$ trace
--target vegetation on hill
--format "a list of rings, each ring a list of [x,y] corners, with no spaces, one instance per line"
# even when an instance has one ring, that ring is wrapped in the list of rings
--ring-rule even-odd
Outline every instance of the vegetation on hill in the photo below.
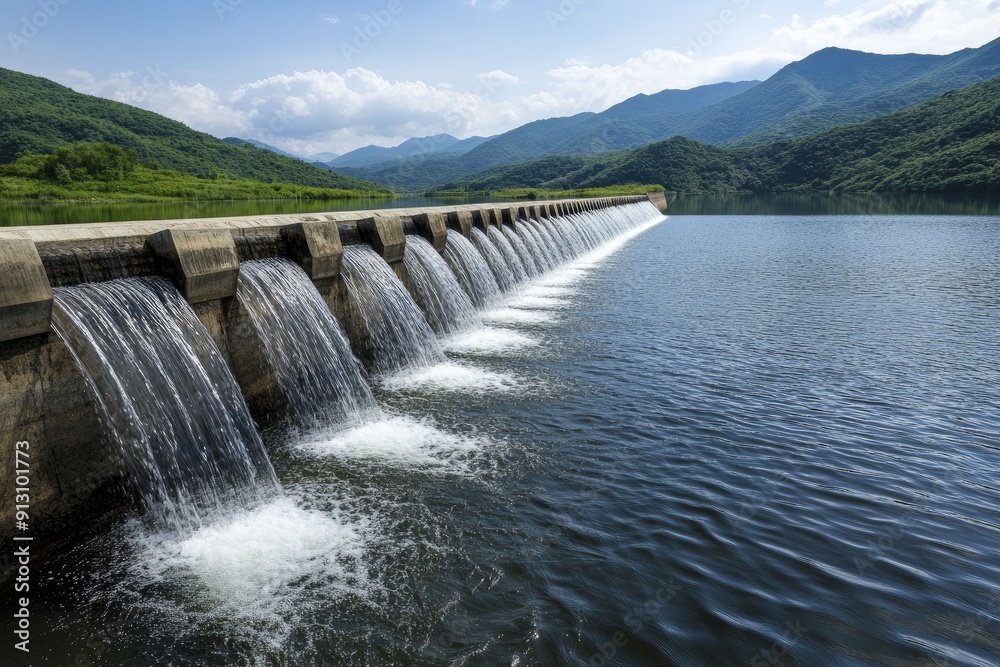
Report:
[[[633,195],[643,195],[653,192],[665,192],[665,187],[657,185],[627,184],[614,186],[555,190],[538,188],[506,188],[488,192],[492,196],[505,199],[541,200],[550,199],[583,198],[606,197]],[[463,197],[475,193],[465,190],[437,191],[432,194],[436,197],[459,196]]]
[[[112,144],[84,142],[63,146],[50,155],[24,154],[12,164],[0,166],[0,201],[108,201],[163,202],[184,200],[317,199],[324,200],[371,196],[392,197],[390,191],[331,189],[284,183],[268,183],[243,179],[230,179],[215,172],[205,177],[159,168],[156,164],[142,165],[134,148],[126,150]]]
[[[120,103],[82,94],[48,80],[0,68],[0,165],[14,162],[22,153],[51,154],[65,145],[83,142],[112,144],[135,152],[139,162],[204,177],[216,174],[235,180],[253,180],[268,183],[286,183],[323,188],[374,192],[384,190],[384,186],[319,169],[298,159],[289,158],[248,144],[233,145],[157,114]]]
[[[507,188],[569,188],[602,187],[634,183],[658,183],[668,190],[686,193],[810,191],[875,192],[1000,192],[1000,76],[988,81],[944,94],[916,106],[862,123],[834,128],[804,138],[781,141],[754,148],[724,149],[677,137],[637,149],[590,157],[554,157],[490,171],[449,184],[443,188],[494,191]]]
[[[633,97],[600,113],[537,121],[498,136],[458,158],[430,160],[417,169],[408,163],[355,170],[346,173],[384,183],[398,190],[417,191],[464,180],[487,169],[553,156],[593,155],[615,150],[635,148],[675,136],[683,136],[704,143],[726,147],[750,147],[808,135],[845,124],[862,122],[909,107],[948,91],[987,80],[1000,74],[1000,39],[981,47],[944,55],[881,55],[835,48],[825,49],[787,66],[764,82],[722,83],[684,91],[666,90],[654,95]]]

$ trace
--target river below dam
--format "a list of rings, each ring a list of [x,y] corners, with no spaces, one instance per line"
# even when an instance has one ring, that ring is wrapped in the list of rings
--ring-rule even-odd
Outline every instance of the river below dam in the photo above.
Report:
[[[139,516],[106,527],[48,565],[33,583],[31,661],[36,665],[824,665],[1000,665],[1000,217],[955,215],[657,215],[633,206],[633,228],[577,257],[539,257],[547,228],[449,241],[446,259],[470,270],[442,276],[425,248],[406,251],[411,275],[424,276],[432,293],[455,293],[449,303],[420,303],[429,316],[402,329],[376,329],[421,318],[385,275],[386,289],[356,287],[351,296],[395,315],[370,322],[373,349],[385,361],[367,382],[349,359],[335,374],[354,389],[292,372],[281,379],[300,415],[260,434],[281,491],[185,520],[186,530],[154,530]],[[294,370],[296,339],[332,356],[345,346],[327,313],[274,337],[269,354]],[[297,277],[278,262],[248,270],[239,298],[263,304],[268,290],[293,289]],[[254,317],[273,329],[288,325],[286,307],[307,313],[315,304],[276,299]],[[376,271],[366,250],[347,247],[344,279]],[[396,363],[389,350],[419,345],[423,358]],[[2,663],[14,656],[8,615]],[[56,301],[67,317],[74,312],[67,292]],[[350,406],[332,398],[353,390]]]

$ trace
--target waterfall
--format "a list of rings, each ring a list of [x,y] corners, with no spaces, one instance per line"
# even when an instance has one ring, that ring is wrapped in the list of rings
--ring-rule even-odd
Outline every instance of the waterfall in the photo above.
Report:
[[[478,229],[473,229],[471,239],[472,243],[484,259],[492,272],[500,289],[505,292],[513,289],[516,284],[516,279],[511,268],[506,262],[503,255],[489,239],[485,233]]]
[[[503,233],[494,227],[490,227],[487,232],[487,236],[489,240],[501,254],[505,262],[512,272],[516,283],[521,283],[528,279],[528,273],[523,264],[520,258]]]
[[[529,278],[537,277],[542,271],[533,253],[530,252],[527,246],[520,236],[510,226],[503,226],[502,233],[508,243],[513,249],[521,261]]]
[[[289,403],[290,411],[297,417],[313,417],[325,422],[358,422],[378,407],[364,376],[360,362],[354,357],[349,344],[328,306],[303,270],[288,259],[268,259],[243,262],[241,266],[237,297],[250,316],[263,343],[268,360]]]
[[[521,237],[521,241],[528,252],[534,261],[540,275],[552,270],[553,266],[551,257],[545,252],[540,238],[532,225],[525,221],[518,225],[514,232]]]
[[[420,236],[408,235],[404,259],[415,294],[416,300],[423,310],[430,325],[437,334],[442,335],[458,333],[475,327],[479,322],[473,303],[446,262],[430,243]]]
[[[532,221],[530,223],[538,234],[543,246],[552,257],[551,266],[554,268],[568,259],[566,252],[561,244],[557,243],[550,227],[551,223],[548,221]]]
[[[361,317],[370,353],[370,362],[375,373],[383,374],[407,368],[426,366],[443,362],[445,356],[423,314],[391,267],[368,246],[349,246],[344,248],[342,274],[347,286],[350,300],[357,314]]]
[[[448,231],[445,258],[459,282],[477,308],[481,309],[495,305],[501,299],[501,292],[492,271],[486,261],[469,240],[457,232]]]
[[[116,453],[128,474],[133,490],[158,526],[187,532],[202,524],[208,513],[233,503],[250,504],[280,492],[280,486],[237,385],[208,331],[171,283],[162,278],[134,278],[55,289],[53,328],[73,354],[96,397],[105,434],[116,442]]]

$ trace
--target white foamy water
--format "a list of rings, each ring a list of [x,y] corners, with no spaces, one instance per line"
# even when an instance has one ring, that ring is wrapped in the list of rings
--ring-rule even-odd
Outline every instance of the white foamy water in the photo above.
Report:
[[[429,420],[403,416],[394,416],[343,430],[319,434],[299,444],[300,449],[313,455],[350,460],[365,460],[412,468],[436,468],[459,473],[466,471],[468,458],[480,450],[481,442],[475,439],[448,433],[439,429]]]
[[[490,371],[461,363],[449,361],[431,366],[406,370],[381,380],[381,384],[384,388],[395,391],[410,390],[465,392],[475,392],[480,393],[513,391],[520,383],[515,376]]]
[[[553,286],[546,284],[544,278],[541,278],[536,281],[526,286],[520,290],[520,295],[528,297],[559,298],[568,298],[578,293],[577,289],[570,287],[565,287]]]
[[[512,308],[535,310],[558,310],[563,309],[569,306],[568,300],[545,296],[522,294],[511,298],[507,301],[507,305]]]
[[[510,329],[491,327],[484,327],[479,329],[447,338],[441,341],[442,345],[446,352],[465,355],[503,356],[521,352],[527,349],[536,347],[540,344],[539,340]]]
[[[487,322],[501,324],[509,324],[516,325],[520,324],[529,325],[541,325],[550,324],[556,322],[557,318],[553,313],[544,311],[512,308],[501,308],[483,313],[482,319]]]
[[[291,497],[282,497],[254,510],[238,512],[204,526],[185,538],[157,535],[135,538],[144,557],[141,565],[144,577],[181,582],[194,577],[196,584],[192,589],[202,601],[192,601],[202,610],[205,603],[223,614],[266,619],[295,601],[297,592],[312,583],[321,583],[330,594],[365,595],[370,584],[365,564],[365,554],[370,526],[367,520],[301,508]]]
[[[537,280],[532,286],[535,288],[545,289],[545,288],[568,289],[582,280],[586,275],[586,270],[578,266],[576,262],[571,263],[571,264],[558,268],[542,277]]]

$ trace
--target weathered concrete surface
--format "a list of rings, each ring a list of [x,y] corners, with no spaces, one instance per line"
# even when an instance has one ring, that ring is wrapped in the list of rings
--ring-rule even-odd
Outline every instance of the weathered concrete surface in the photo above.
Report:
[[[454,229],[467,238],[471,237],[471,232],[473,225],[473,215],[471,211],[463,210],[449,211],[446,215],[447,225],[449,229]]]
[[[668,209],[668,201],[665,193],[661,192],[651,192],[647,193],[647,197],[650,202],[659,209],[661,213],[666,213]]]
[[[110,494],[119,498],[117,507],[124,499],[121,474],[107,439],[103,436],[93,395],[71,352],[53,332],[0,343],[0,497],[12,499],[0,509],[0,538],[7,539],[14,527],[14,451],[17,441],[29,442],[30,512],[30,534],[34,536],[57,535],[71,527],[79,516],[92,517],[108,509],[102,501]]]
[[[395,215],[378,215],[373,217],[358,221],[357,228],[363,241],[367,243],[384,259],[391,264],[402,261],[404,255],[406,242],[405,235],[400,217]]]
[[[473,227],[485,232],[488,230],[491,225],[491,221],[490,214],[488,209],[476,209],[472,211]]]
[[[0,342],[48,332],[50,328],[53,294],[40,257],[32,241],[19,239],[0,240]]]
[[[181,275],[197,279],[187,286],[192,306],[228,363],[258,424],[265,426],[283,417],[286,401],[262,352],[263,343],[235,294],[236,260],[286,254],[303,265],[343,329],[359,359],[372,366],[360,315],[353,311],[346,286],[336,267],[336,244],[358,243],[367,235],[406,285],[408,278],[402,260],[405,243],[403,222],[440,240],[442,224],[468,236],[474,224],[486,226],[513,220],[512,205],[485,204],[413,209],[257,217],[33,227],[0,229],[0,243],[11,240],[34,243],[51,285],[67,286],[97,280],[152,274],[167,267],[174,251]],[[32,443],[32,513],[40,532],[58,532],[83,517],[88,521],[110,507],[122,507],[127,497],[113,448],[103,437],[93,396],[69,349],[52,333],[0,341],[0,497],[12,497],[10,468],[16,441]],[[569,202],[543,202],[524,207],[533,218],[555,217]],[[645,196],[591,200],[588,205],[597,208],[644,200]],[[0,506],[0,534],[13,525],[13,506]],[[184,267],[184,262],[209,238],[210,255]],[[166,231],[156,255],[149,237]],[[212,260],[211,253],[220,250],[223,261]],[[212,287],[217,278],[224,288]]]
[[[343,250],[340,234],[337,225],[332,222],[301,222],[281,228],[281,235],[286,241],[291,258],[298,263],[313,280],[335,277],[340,275],[342,262]]]
[[[437,212],[420,213],[412,216],[412,220],[419,234],[431,243],[439,253],[443,253],[445,249],[447,240],[448,226],[444,215]]]
[[[236,294],[239,264],[233,236],[224,230],[206,230],[194,229],[182,230],[170,229],[152,235],[147,242],[156,258],[159,270],[174,282],[187,301],[191,304],[231,297]]]

